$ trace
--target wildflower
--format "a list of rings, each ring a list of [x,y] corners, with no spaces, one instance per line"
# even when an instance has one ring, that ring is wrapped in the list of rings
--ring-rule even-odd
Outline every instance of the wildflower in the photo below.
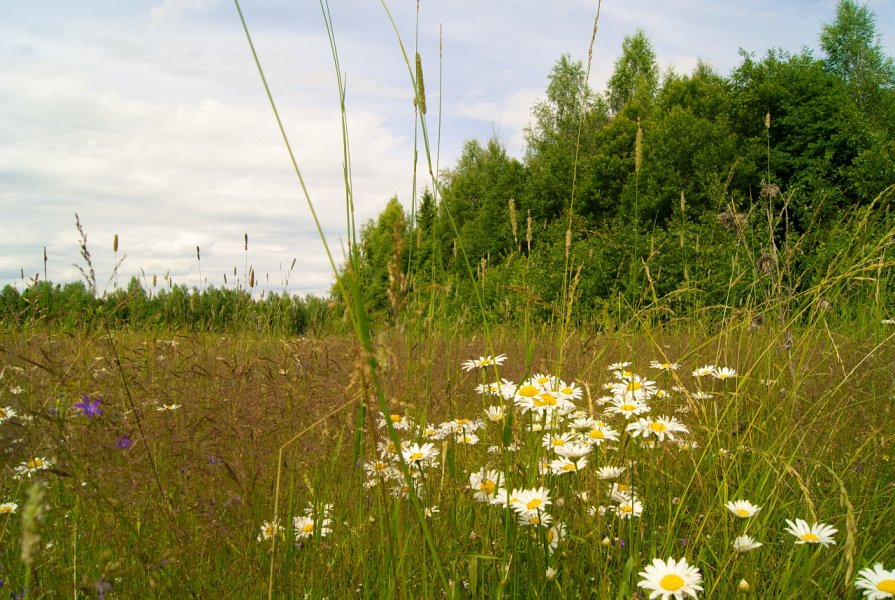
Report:
[[[261,526],[259,535],[257,537],[257,541],[266,541],[277,535],[283,534],[284,528],[275,521],[264,521]]]
[[[19,395],[24,392],[24,389],[20,386],[14,386],[16,387],[9,388],[9,392],[13,395]]]
[[[787,519],[787,531],[799,539],[795,544],[820,544],[825,546],[836,543],[832,536],[837,532],[837,529],[822,523],[815,523],[809,526],[807,522],[801,519],[796,519],[795,523]]]
[[[583,436],[586,443],[598,446],[607,441],[618,441],[619,435],[612,427],[596,425],[587,431]]]
[[[459,444],[472,445],[476,445],[481,439],[474,433],[461,433],[456,435],[455,442]]]
[[[582,389],[575,384],[574,382],[570,384],[560,381],[559,384],[555,390],[555,393],[562,399],[571,401],[572,400],[577,400],[582,398]]]
[[[649,411],[649,406],[640,400],[632,399],[625,399],[621,397],[616,397],[611,401],[611,405],[606,410],[607,413],[623,415],[626,419],[639,414],[645,413]]]
[[[500,486],[503,478],[499,471],[482,469],[469,475],[469,488],[474,490],[474,498],[476,501],[489,503],[493,501]]]
[[[689,433],[688,428],[672,417],[661,416],[656,418],[639,418],[638,420],[627,425],[626,430],[631,433],[633,437],[642,436],[645,438],[652,434],[662,441],[666,438],[673,441],[676,433]]]
[[[632,496],[623,500],[615,509],[618,517],[622,519],[628,519],[632,517],[641,517],[643,510],[643,503]]]
[[[484,422],[480,419],[475,419],[459,418],[442,424],[441,428],[446,430],[451,433],[457,434],[476,431],[484,427]]]
[[[858,572],[859,577],[855,582],[855,587],[864,590],[864,597],[873,600],[878,600],[895,597],[895,570],[885,570],[882,563],[875,563],[873,568],[865,568]]]
[[[724,379],[735,378],[737,375],[736,371],[730,368],[726,367],[716,367],[711,374],[714,378],[724,380]]]
[[[499,406],[488,406],[484,411],[489,421],[496,423],[500,422],[504,420],[506,416],[503,407]]]
[[[518,495],[518,501],[513,506],[514,510],[520,513],[533,513],[542,511],[545,507],[551,503],[549,490],[543,487],[527,489],[521,491]]]
[[[500,354],[496,356],[480,356],[479,359],[472,359],[462,362],[462,368],[466,371],[471,371],[476,368],[483,368],[495,365],[501,365],[507,358],[505,354]]]
[[[5,502],[0,504],[0,514],[8,514],[15,513],[18,507],[18,504],[14,502]]]
[[[745,553],[762,546],[762,544],[756,541],[748,535],[742,535],[735,538],[732,543],[733,549],[739,553]]]
[[[612,371],[619,371],[624,369],[630,366],[631,362],[626,361],[620,362],[613,363],[607,366],[607,370]]]
[[[705,365],[698,368],[693,371],[692,374],[693,377],[699,378],[712,375],[716,368],[714,365]]]
[[[560,446],[554,447],[554,452],[558,455],[566,458],[573,459],[581,458],[589,454],[593,447],[587,443],[572,442]]]
[[[552,521],[552,516],[545,512],[535,511],[533,512],[522,512],[518,513],[518,521],[521,526],[538,526],[547,527]]]
[[[715,396],[712,393],[700,391],[692,393],[692,397],[697,400],[706,400],[711,399]]]
[[[416,466],[421,466],[434,460],[437,456],[438,452],[432,443],[425,443],[421,445],[417,444],[410,444],[406,449],[402,449],[402,455],[405,461]]]
[[[332,520],[325,517],[321,518],[319,525],[315,524],[315,519],[314,515],[293,516],[293,529],[296,538],[312,538],[318,531],[321,538],[331,533],[331,528]]]
[[[614,396],[623,398],[626,400],[636,400],[643,401],[647,400],[653,396],[657,389],[655,382],[648,380],[636,375],[633,375],[628,377],[624,377],[621,382],[613,384],[612,391]]]
[[[597,469],[597,475],[599,479],[604,480],[609,480],[618,478],[625,471],[625,467],[604,466]]]
[[[681,600],[686,594],[696,599],[698,591],[702,591],[702,576],[698,568],[689,565],[684,557],[677,562],[672,558],[666,561],[659,559],[653,559],[652,564],[647,566],[639,575],[644,579],[638,582],[638,586],[650,590],[650,599],[661,598],[661,600],[668,600],[672,597],[676,600]]]
[[[39,457],[35,457],[25,462],[24,462],[15,468],[16,473],[15,478],[19,479],[23,476],[31,477],[33,475],[41,471],[49,469],[52,467],[53,461],[50,459]]]
[[[390,414],[386,416],[380,413],[378,423],[380,428],[385,428],[389,421],[393,428],[397,430],[405,431],[409,429],[411,425],[411,422],[409,418],[403,415],[397,414]]]
[[[157,407],[157,411],[161,412],[168,411],[173,411],[179,409],[181,406],[181,404],[164,404],[160,407]]]
[[[115,448],[125,450],[131,448],[133,444],[133,440],[129,436],[125,434],[117,438],[115,442]]]
[[[756,515],[761,509],[761,507],[753,505],[749,500],[739,500],[737,501],[728,501],[725,506],[733,513],[740,518],[746,518]]]
[[[586,457],[582,457],[575,461],[569,459],[564,457],[550,462],[549,466],[552,473],[558,475],[569,473],[577,472],[586,467],[587,461]]]
[[[556,523],[546,531],[546,539],[548,548],[551,553],[556,550],[560,541],[566,537],[567,529],[565,525],[566,524]]]
[[[650,367],[656,369],[666,371],[677,370],[681,366],[677,363],[669,362],[661,362],[654,360],[650,362]]]
[[[434,506],[424,508],[424,513],[425,517],[430,518],[435,514],[440,512],[439,507],[436,505],[432,505]]]
[[[4,407],[0,406],[0,424],[9,419],[16,416],[16,411],[10,407]]]
[[[548,581],[553,581],[557,574],[557,570],[552,567],[548,567],[545,572],[545,576]]]
[[[610,496],[614,502],[620,503],[628,501],[634,497],[635,489],[629,485],[621,483],[613,483],[610,490]]]
[[[549,433],[545,434],[542,439],[542,445],[546,450],[560,448],[571,442],[573,437],[573,434],[567,432],[560,434],[552,435]]]
[[[74,408],[80,411],[85,416],[89,418],[96,416],[102,416],[103,412],[99,405],[102,401],[101,396],[93,399],[86,395],[81,395],[82,400],[78,403],[75,403]]]

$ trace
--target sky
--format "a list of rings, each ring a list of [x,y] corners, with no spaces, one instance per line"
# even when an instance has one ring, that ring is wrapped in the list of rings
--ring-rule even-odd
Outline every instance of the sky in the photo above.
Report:
[[[0,282],[24,289],[34,276],[60,283],[79,280],[82,261],[75,214],[84,228],[100,294],[114,289],[116,258],[118,286],[137,276],[147,287],[169,285],[232,287],[254,269],[259,291],[326,295],[333,279],[332,268],[282,140],[233,2],[222,0],[130,0],[126,2],[45,0],[0,3]],[[415,126],[412,87],[401,44],[411,57],[420,48],[427,94],[427,122],[434,170],[453,167],[465,140],[498,137],[513,156],[522,159],[532,106],[543,97],[550,69],[563,53],[586,62],[597,6],[597,0],[421,0],[385,1],[331,0],[330,11],[345,91],[356,224],[375,217],[394,195],[409,209],[414,192],[414,147],[423,145]],[[307,0],[241,0],[241,7],[334,262],[341,263],[347,236],[342,134],[335,67],[320,4]],[[835,17],[834,0],[604,0],[601,7],[590,78],[593,89],[603,91],[625,37],[643,28],[662,68],[688,74],[700,58],[725,76],[740,63],[740,48],[760,57],[770,48],[818,50],[821,26]],[[870,1],[886,53],[895,54],[895,0]],[[427,182],[428,165],[423,157],[417,161],[417,191]]]

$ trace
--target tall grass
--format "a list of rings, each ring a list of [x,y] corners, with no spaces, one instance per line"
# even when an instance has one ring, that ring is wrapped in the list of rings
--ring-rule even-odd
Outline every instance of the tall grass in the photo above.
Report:
[[[872,218],[876,204],[840,225],[844,241],[831,251],[826,273],[797,287],[801,241],[777,236],[781,214],[768,203],[765,228],[748,231],[733,210],[734,259],[762,272],[745,284],[737,267],[726,272],[727,303],[710,307],[689,299],[690,313],[670,318],[682,294],[659,296],[652,286],[658,252],[641,262],[651,297],[603,316],[602,328],[575,326],[578,270],[571,242],[566,245],[563,294],[550,322],[539,326],[531,293],[524,298],[521,327],[492,325],[486,310],[486,267],[476,271],[450,218],[475,296],[479,330],[469,331],[444,308],[450,295],[434,274],[409,273],[429,295],[417,295],[392,326],[374,335],[359,278],[346,93],[329,6],[320,4],[331,47],[342,123],[347,247],[344,269],[337,265],[319,226],[353,336],[296,339],[272,328],[233,335],[194,330],[38,329],[0,331],[0,436],[6,449],[0,501],[18,504],[0,516],[0,577],[14,594],[143,597],[521,597],[645,598],[642,572],[655,559],[685,559],[700,570],[703,597],[726,598],[747,589],[760,598],[850,597],[858,571],[879,560],[892,568],[891,522],[895,514],[891,373],[895,331],[876,314],[836,314],[857,293],[885,288],[893,232],[879,230]],[[439,193],[427,126],[421,60],[406,50],[396,26],[397,43],[406,64],[430,184]],[[833,525],[835,546],[796,544],[785,523],[799,518]],[[235,5],[309,211],[316,213],[255,51],[246,18]],[[587,441],[585,460],[565,469],[556,448]],[[742,519],[724,505],[747,499],[762,509]],[[740,554],[731,544],[746,533],[763,546]],[[627,401],[643,400],[650,412],[625,416]],[[518,501],[533,489],[550,497],[543,505]],[[527,264],[517,288],[526,291]],[[393,277],[398,306],[402,280]],[[624,469],[611,477],[601,467]],[[245,284],[252,278],[246,255]]]

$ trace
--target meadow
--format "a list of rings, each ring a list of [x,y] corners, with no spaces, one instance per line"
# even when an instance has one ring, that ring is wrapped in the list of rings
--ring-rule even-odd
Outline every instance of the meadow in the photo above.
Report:
[[[885,105],[851,100],[865,80],[845,76],[807,54],[745,59],[729,81],[704,68],[659,83],[655,57],[639,75],[625,69],[650,55],[645,33],[626,40],[627,61],[604,99],[587,88],[591,68],[564,56],[551,74],[547,101],[537,105],[524,166],[494,143],[469,143],[456,168],[439,172],[429,143],[421,56],[408,51],[396,30],[410,79],[419,145],[414,151],[431,180],[407,216],[396,198],[376,220],[355,228],[351,174],[344,168],[348,243],[329,298],[256,297],[248,266],[243,287],[155,290],[155,277],[100,295],[80,224],[84,285],[33,281],[22,293],[8,285],[0,297],[0,594],[16,598],[662,598],[895,598],[895,435],[893,431],[895,322],[891,320],[895,234]],[[333,54],[348,166],[346,94],[329,7],[321,4]],[[251,51],[311,215],[316,214],[243,19]],[[828,128],[853,135],[830,153]],[[829,95],[813,105],[776,89],[789,84],[806,98]],[[847,26],[856,4],[842,0],[838,26]],[[717,149],[688,164],[687,138],[693,148]]]

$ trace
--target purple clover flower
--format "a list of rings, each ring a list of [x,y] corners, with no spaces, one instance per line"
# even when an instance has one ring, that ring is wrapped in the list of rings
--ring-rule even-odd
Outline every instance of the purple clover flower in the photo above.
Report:
[[[103,411],[99,406],[102,401],[101,396],[93,399],[86,395],[82,395],[82,399],[80,403],[75,403],[74,408],[82,412],[83,415],[89,418],[96,416],[103,416]]]
[[[116,438],[115,444],[115,448],[125,450],[131,448],[133,444],[133,440],[126,434]]]

